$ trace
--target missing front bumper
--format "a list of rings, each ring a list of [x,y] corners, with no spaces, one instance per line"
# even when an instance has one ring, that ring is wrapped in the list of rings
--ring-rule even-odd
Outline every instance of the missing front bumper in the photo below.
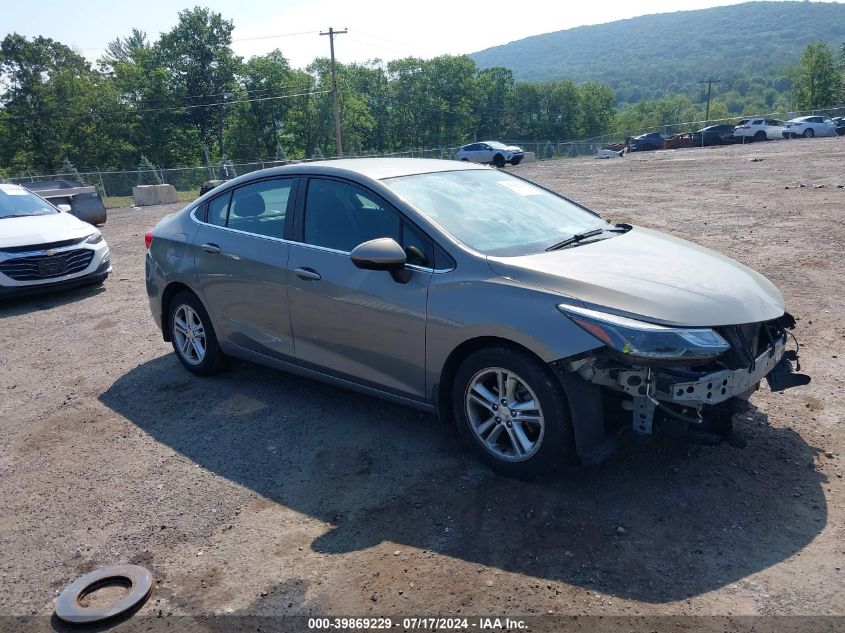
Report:
[[[754,357],[747,368],[721,370],[703,373],[657,367],[628,367],[598,362],[593,357],[571,362],[567,370],[579,373],[584,380],[617,393],[630,396],[630,400],[623,399],[621,406],[631,411],[631,427],[635,434],[648,435],[653,434],[655,420],[663,417],[676,431],[679,426],[699,432],[708,427],[713,418],[719,419],[716,427],[730,433],[730,419],[735,408],[732,403],[744,401],[756,390],[763,379],[767,380],[772,391],[781,391],[789,387],[807,384],[811,378],[794,372],[790,359],[795,359],[795,353],[785,351],[786,336],[784,335]]]

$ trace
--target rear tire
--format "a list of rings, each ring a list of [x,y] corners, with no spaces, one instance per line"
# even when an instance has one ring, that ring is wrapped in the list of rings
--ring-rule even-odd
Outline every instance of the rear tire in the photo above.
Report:
[[[210,376],[218,373],[224,368],[225,358],[219,347],[215,332],[209,316],[201,302],[192,292],[182,291],[173,298],[168,308],[168,324],[172,344],[177,357],[186,369],[199,376]]]
[[[813,138],[815,134],[814,135],[814,131],[812,128],[808,128],[803,131],[802,137],[807,138]]]
[[[551,471],[565,463],[573,455],[572,424],[567,401],[562,386],[549,367],[523,350],[498,346],[478,350],[465,359],[455,375],[452,393],[452,403],[458,429],[463,439],[492,469],[506,476],[522,478],[531,478]]]
[[[500,154],[496,154],[493,159],[493,164],[498,168],[503,168],[505,165],[505,161],[504,157]]]
[[[754,135],[753,139],[755,142],[759,142],[767,140],[767,135],[765,131],[759,130]]]

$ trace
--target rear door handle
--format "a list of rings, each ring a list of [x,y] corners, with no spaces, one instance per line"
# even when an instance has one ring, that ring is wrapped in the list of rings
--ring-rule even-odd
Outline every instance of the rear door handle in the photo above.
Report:
[[[297,268],[293,271],[297,276],[304,280],[321,280],[321,275],[313,269],[305,267],[307,268]]]
[[[210,254],[221,254],[221,248],[214,244],[209,243],[201,244],[201,248],[206,252]]]

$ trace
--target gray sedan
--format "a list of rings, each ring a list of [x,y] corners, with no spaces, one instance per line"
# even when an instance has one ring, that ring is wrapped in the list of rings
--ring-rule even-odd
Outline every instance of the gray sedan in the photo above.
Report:
[[[161,222],[147,234],[146,285],[153,317],[183,365],[198,376],[220,372],[227,357],[245,359],[438,413],[445,420],[454,420],[469,446],[497,470],[512,476],[532,476],[552,469],[572,456],[594,462],[609,454],[622,430],[644,435],[663,430],[699,441],[741,443],[731,426],[731,415],[766,379],[775,391],[807,382],[810,378],[793,372],[786,330],[795,326],[777,289],[759,274],[717,253],[649,229],[611,224],[582,206],[511,174],[471,163],[413,159],[353,159],[294,165],[255,172],[227,182]]]

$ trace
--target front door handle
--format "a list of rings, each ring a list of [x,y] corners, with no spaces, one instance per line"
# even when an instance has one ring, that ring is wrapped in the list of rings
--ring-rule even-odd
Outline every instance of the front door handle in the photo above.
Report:
[[[210,254],[221,254],[221,248],[214,244],[209,243],[201,244],[201,248],[206,252]]]
[[[304,280],[321,280],[321,275],[313,269],[305,267],[307,268],[297,268],[293,271],[297,276]]]

